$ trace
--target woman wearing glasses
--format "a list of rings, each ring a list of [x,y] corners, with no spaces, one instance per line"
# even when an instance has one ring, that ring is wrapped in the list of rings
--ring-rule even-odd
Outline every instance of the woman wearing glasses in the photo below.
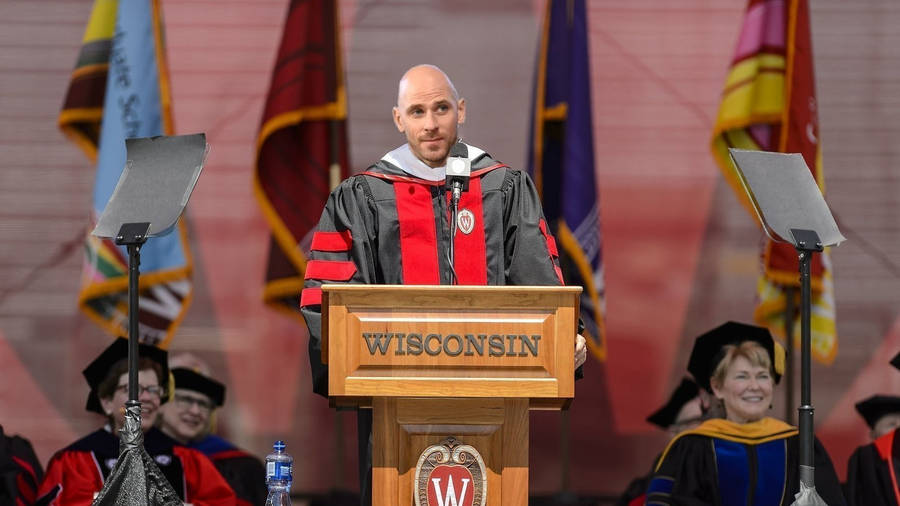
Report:
[[[160,429],[178,442],[202,452],[212,460],[217,469],[236,493],[239,505],[262,505],[266,502],[265,469],[262,461],[226,440],[211,433],[217,411],[225,402],[225,385],[191,368],[176,365],[179,357],[174,357],[170,362],[174,386],[173,400],[161,408]],[[207,371],[202,366],[196,369]]]
[[[127,340],[121,338],[116,340],[82,371],[91,389],[87,401],[86,410],[106,415],[106,422],[104,426],[56,453],[49,462],[46,475],[40,487],[38,503],[53,505],[89,505],[112,471],[119,455],[118,431],[124,426],[124,405],[128,398]],[[167,353],[159,348],[142,344],[139,348],[138,378],[141,409],[141,425],[144,432],[144,447],[183,501],[196,505],[235,505],[235,495],[210,461],[198,451],[183,446],[153,427],[158,417],[161,404],[168,400],[169,371],[167,365]]]

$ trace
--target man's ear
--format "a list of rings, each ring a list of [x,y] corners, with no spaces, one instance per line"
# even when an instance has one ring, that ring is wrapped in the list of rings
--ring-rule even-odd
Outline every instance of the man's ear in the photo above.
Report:
[[[465,121],[465,107],[466,103],[464,98],[461,98],[458,102],[458,119],[457,121],[459,125],[463,124]]]
[[[392,108],[392,117],[396,127],[400,133],[404,133],[405,131],[401,121],[401,115],[399,110],[396,106]]]

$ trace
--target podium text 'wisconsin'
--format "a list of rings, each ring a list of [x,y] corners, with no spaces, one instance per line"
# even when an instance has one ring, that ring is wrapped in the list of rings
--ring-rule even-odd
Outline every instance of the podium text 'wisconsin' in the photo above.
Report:
[[[329,396],[333,405],[353,405],[373,408],[373,502],[375,506],[446,504],[481,506],[527,505],[528,496],[528,409],[565,409],[574,396],[574,340],[577,328],[579,287],[413,286],[379,285],[323,285],[323,360],[329,365]]]

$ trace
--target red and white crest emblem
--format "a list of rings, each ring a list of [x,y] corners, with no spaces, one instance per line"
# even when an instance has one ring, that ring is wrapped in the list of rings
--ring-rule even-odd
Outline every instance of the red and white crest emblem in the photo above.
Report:
[[[463,444],[451,436],[438,445],[433,445],[425,449],[420,456],[416,468],[413,494],[416,506],[484,506],[487,489],[486,471],[482,458],[475,448]]]
[[[458,214],[457,219],[457,226],[460,231],[467,235],[471,233],[474,228],[475,224],[475,216],[470,210],[466,209],[462,209]]]

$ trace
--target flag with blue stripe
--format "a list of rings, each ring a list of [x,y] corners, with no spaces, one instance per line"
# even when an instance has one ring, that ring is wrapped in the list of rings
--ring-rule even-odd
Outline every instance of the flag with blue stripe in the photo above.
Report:
[[[93,194],[92,221],[96,221],[108,202],[126,163],[125,138],[171,135],[173,131],[159,0],[134,0],[115,2],[96,0],[95,9],[103,8],[105,24],[114,21],[114,26],[106,27],[113,35],[110,41],[108,65],[97,152],[97,170]],[[191,258],[184,225],[180,220],[175,230],[167,235],[151,239],[141,248],[140,341],[166,347],[184,314],[191,296]],[[111,241],[88,235],[85,246],[85,256],[79,305],[88,316],[111,334],[127,336],[127,253]],[[89,31],[97,30],[96,26],[89,26]],[[92,16],[92,22],[97,23],[97,16]]]
[[[581,317],[585,325],[584,334],[593,353],[599,360],[605,360],[606,350],[604,315],[605,311],[602,248],[598,194],[596,182],[593,143],[588,26],[585,0],[550,0],[547,4],[539,52],[535,84],[528,168],[542,197],[545,214],[561,246],[560,258],[567,285],[581,285],[584,289],[581,301]]]

